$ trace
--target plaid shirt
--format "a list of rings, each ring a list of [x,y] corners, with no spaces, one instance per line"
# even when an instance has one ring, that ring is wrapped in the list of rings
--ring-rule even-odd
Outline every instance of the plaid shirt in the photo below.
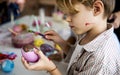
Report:
[[[68,71],[67,75],[120,75],[120,45],[116,36],[113,32],[113,27],[109,27],[109,29],[101,34],[92,41],[87,44],[83,45],[79,45],[77,41],[77,43],[75,47],[75,49],[72,55],[70,62],[68,66]]]

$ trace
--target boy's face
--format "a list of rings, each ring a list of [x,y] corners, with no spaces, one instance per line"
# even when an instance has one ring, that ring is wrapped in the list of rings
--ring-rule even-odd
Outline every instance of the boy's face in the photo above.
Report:
[[[82,4],[76,4],[75,7],[79,12],[77,14],[73,14],[67,13],[67,18],[66,19],[69,23],[70,28],[77,34],[83,34],[87,32],[92,29],[94,25],[95,19],[93,12],[93,9],[89,9],[87,8]]]

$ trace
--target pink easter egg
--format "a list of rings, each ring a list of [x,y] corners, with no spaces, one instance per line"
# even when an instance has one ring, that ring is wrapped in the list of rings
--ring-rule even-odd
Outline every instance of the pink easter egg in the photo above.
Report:
[[[12,30],[18,33],[22,32],[22,27],[19,25],[14,25],[12,29],[14,29]]]
[[[25,59],[25,60],[29,62],[34,63],[38,61],[39,57],[33,50],[34,47],[31,45],[27,46],[29,45],[25,46],[24,46],[21,51],[22,55]],[[24,50],[27,49],[28,49],[28,51]],[[32,49],[32,47],[33,47],[33,48]]]

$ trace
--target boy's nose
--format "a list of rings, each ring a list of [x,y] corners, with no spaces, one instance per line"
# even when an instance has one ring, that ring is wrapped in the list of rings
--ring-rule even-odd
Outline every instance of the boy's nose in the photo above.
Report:
[[[65,20],[68,22],[71,22],[71,17],[70,16],[66,16]]]

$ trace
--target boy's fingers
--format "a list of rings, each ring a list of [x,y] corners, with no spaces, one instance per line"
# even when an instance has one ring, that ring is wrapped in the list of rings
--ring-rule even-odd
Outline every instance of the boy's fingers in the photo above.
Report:
[[[49,58],[45,56],[41,50],[35,50],[37,49],[33,50],[36,51],[34,52],[40,56],[40,59],[45,59],[49,60]]]
[[[54,36],[50,36],[47,35],[44,37],[48,40],[52,41],[53,37]]]
[[[34,48],[35,53],[42,57],[43,56],[44,56],[43,52],[40,50]]]
[[[30,65],[24,58],[23,56],[21,59],[23,64],[26,69],[31,70],[36,68],[36,67],[35,63],[34,65]]]
[[[24,57],[21,58],[23,65],[24,63],[25,68],[28,69],[29,69],[29,64],[28,63],[24,58]]]

